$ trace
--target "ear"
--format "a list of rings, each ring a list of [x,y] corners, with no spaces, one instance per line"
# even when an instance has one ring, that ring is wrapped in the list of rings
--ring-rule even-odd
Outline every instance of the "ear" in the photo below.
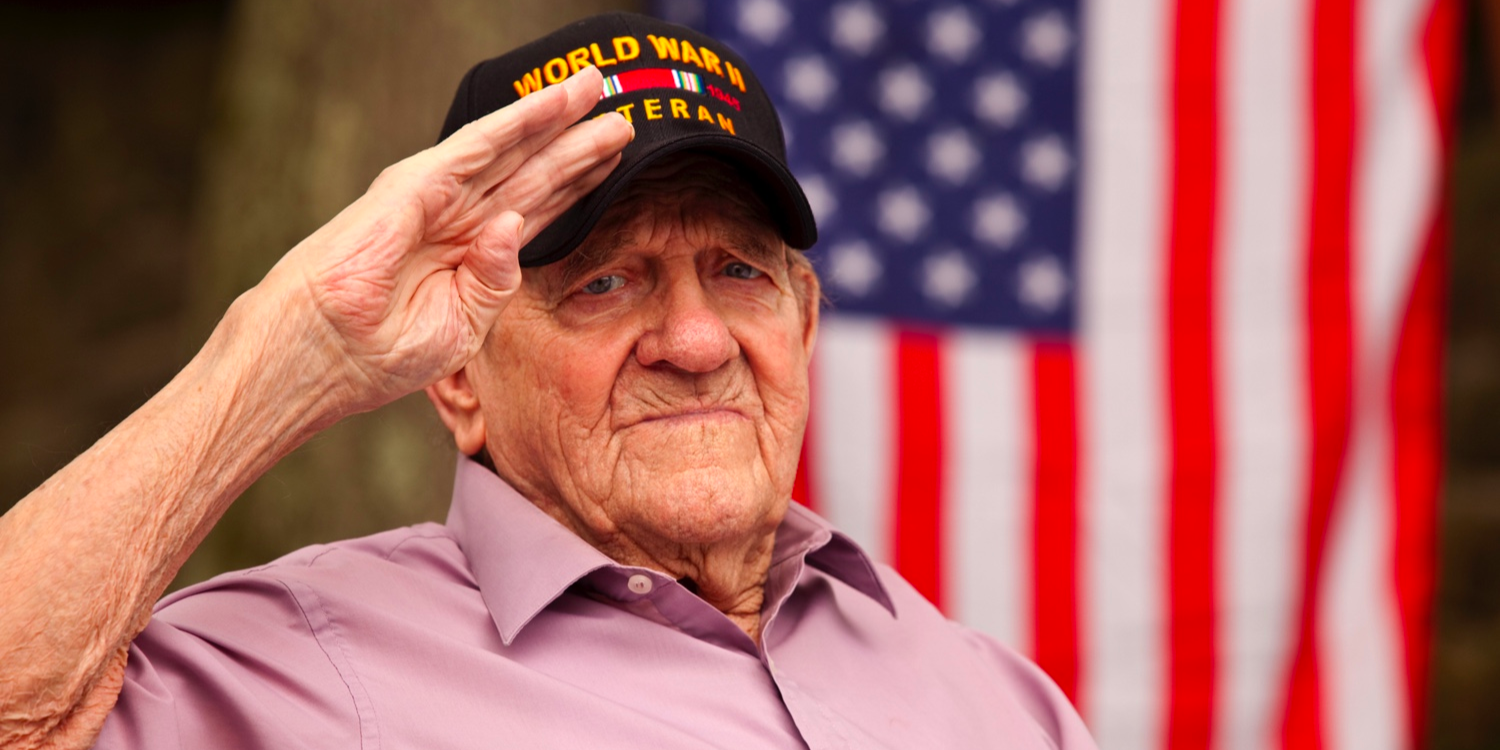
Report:
[[[473,456],[483,448],[485,441],[485,424],[479,400],[470,382],[468,368],[465,367],[427,387],[425,392],[435,407],[440,418],[453,435],[457,449],[465,455]]]
[[[793,263],[790,269],[791,282],[795,287],[797,301],[801,306],[804,325],[803,339],[806,356],[811,359],[816,341],[822,298],[820,281],[810,263]]]

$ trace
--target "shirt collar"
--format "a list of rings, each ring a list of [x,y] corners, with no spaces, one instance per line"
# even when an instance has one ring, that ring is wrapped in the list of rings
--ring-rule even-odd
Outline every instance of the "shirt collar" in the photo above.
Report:
[[[622,567],[532,504],[491,471],[468,458],[459,457],[447,524],[468,560],[483,599],[505,644],[509,645],[530,620],[576,582],[599,568]],[[808,564],[874,599],[895,616],[894,606],[870,559],[850,538],[832,529],[826,520],[793,502],[777,533],[773,565],[800,554]]]

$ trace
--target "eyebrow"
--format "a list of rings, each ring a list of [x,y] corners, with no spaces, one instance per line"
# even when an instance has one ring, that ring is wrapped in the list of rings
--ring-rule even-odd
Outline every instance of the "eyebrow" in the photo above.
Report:
[[[778,259],[785,262],[787,247],[782,243],[768,240],[766,234],[750,231],[744,223],[735,222],[728,232],[727,239],[751,261],[768,266]],[[780,238],[779,232],[773,229],[770,236],[774,238]]]
[[[571,288],[573,284],[593,271],[605,265],[618,255],[622,249],[630,244],[634,233],[626,226],[605,230],[609,233],[598,242],[585,241],[558,264],[558,271],[547,284],[551,291],[558,292]],[[772,266],[778,259],[785,262],[785,247],[779,243],[769,241],[764,234],[752,231],[740,221],[734,221],[722,237],[728,245],[741,253],[749,261],[765,266]],[[773,230],[772,236],[779,236]]]
[[[566,290],[582,277],[613,259],[628,242],[630,233],[628,229],[622,228],[609,229],[608,239],[601,243],[592,243],[587,240],[581,244],[560,263],[555,283],[558,290]]]

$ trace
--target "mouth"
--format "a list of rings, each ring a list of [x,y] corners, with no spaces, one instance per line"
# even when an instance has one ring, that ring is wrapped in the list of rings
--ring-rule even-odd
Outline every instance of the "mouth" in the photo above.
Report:
[[[680,423],[700,423],[731,422],[748,419],[741,411],[730,407],[720,406],[688,409],[669,413],[652,415],[641,418],[632,426],[644,424],[653,424],[668,425]]]

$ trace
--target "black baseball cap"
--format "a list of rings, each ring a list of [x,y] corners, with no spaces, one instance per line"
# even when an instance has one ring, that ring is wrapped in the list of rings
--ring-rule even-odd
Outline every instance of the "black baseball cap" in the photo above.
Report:
[[[733,164],[767,206],[784,241],[802,251],[815,244],[817,233],[814,217],[802,189],[786,165],[784,134],[771,100],[743,58],[723,44],[692,29],[638,14],[618,12],[589,17],[498,57],[476,64],[462,79],[443,126],[440,142],[466,124],[592,65],[605,77],[600,101],[584,119],[618,110],[635,128],[635,138],[623,151],[621,162],[602,183],[554,221],[519,252],[522,266],[541,266],[564,258],[584,240],[612,201],[638,172],[656,161],[689,150],[711,153]]]

